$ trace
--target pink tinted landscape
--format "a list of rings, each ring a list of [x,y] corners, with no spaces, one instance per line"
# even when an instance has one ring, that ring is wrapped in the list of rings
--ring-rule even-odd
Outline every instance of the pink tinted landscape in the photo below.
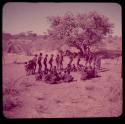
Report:
[[[3,9],[3,38],[2,42],[3,46],[3,96],[3,113],[5,117],[10,118],[66,118],[73,117],[71,118],[84,117],[119,117],[122,113],[123,96],[122,95],[123,90],[122,83],[122,48],[121,25],[121,8],[119,4],[115,3],[108,4],[104,3],[67,3],[40,3],[36,4],[30,3],[7,3]],[[50,10],[47,10],[49,6]]]

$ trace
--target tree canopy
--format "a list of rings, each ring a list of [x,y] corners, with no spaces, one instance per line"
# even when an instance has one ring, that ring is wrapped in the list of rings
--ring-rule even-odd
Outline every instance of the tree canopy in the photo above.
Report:
[[[106,16],[99,14],[98,13],[94,11],[94,12],[85,13],[81,14],[79,13],[75,15],[73,13],[69,12],[65,14],[63,15],[65,16],[55,16],[47,17],[47,20],[48,18],[50,24],[50,28],[48,31],[49,36],[53,38],[53,39],[60,40],[60,41],[63,40],[70,46],[75,47],[80,50],[80,52],[84,53],[85,51],[86,46],[88,46],[90,47],[101,42],[105,37],[108,34],[112,34],[113,30],[112,31],[113,25],[113,24],[109,22],[109,20]]]

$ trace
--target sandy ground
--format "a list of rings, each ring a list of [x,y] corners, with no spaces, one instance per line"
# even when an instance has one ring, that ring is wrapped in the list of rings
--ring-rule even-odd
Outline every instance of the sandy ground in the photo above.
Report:
[[[121,66],[121,60],[117,64],[115,60],[103,60],[102,65],[103,68],[100,72],[100,77],[84,81],[80,80],[80,73],[72,73],[76,81],[70,83],[50,84],[45,83],[41,81],[35,81],[35,77],[33,75],[29,76],[25,76],[24,66],[21,64],[11,64],[13,63],[3,65],[3,103],[4,109],[3,113],[5,117],[10,118],[56,118],[79,117],[119,117],[122,113],[122,89]]]

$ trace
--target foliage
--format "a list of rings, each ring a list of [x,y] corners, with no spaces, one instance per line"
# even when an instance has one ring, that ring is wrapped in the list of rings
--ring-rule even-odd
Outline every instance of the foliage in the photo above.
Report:
[[[112,32],[113,24],[109,23],[109,22],[108,18],[103,15],[101,15],[96,12],[90,12],[86,14],[79,14],[75,15],[70,12],[69,12],[62,16],[56,16],[48,17],[48,19],[50,23],[50,28],[48,31],[48,33],[53,39],[60,40],[60,41],[63,40],[70,46],[78,48],[82,53],[85,52],[85,49],[87,46],[90,47],[96,44],[101,43],[101,42],[105,37],[107,34],[111,34]]]

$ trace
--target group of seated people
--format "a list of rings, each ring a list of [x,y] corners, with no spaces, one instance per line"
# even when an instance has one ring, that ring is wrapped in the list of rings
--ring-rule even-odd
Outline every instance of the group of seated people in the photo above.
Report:
[[[41,72],[36,74],[36,80],[43,80],[48,83],[60,83],[61,81],[65,82],[69,82],[73,81],[73,78],[71,74],[70,75],[70,70],[67,68],[63,70],[57,70],[56,66],[55,66],[51,69],[53,70],[49,70],[45,72],[46,71],[41,71]]]
[[[94,78],[100,76],[98,74],[98,70],[95,68],[91,66],[87,66],[89,67],[85,67],[81,72],[81,80],[84,80]]]
[[[77,71],[77,69],[74,65],[72,66],[76,68],[71,68],[69,64],[67,67],[68,68],[66,68],[63,70],[57,70],[56,66],[53,66],[55,67],[51,70],[46,71],[48,72],[41,71],[43,72],[36,74],[36,80],[43,80],[48,83],[55,83],[68,82],[72,82],[74,79],[72,75],[70,73],[73,71]],[[83,69],[81,71],[81,80],[84,80],[94,78],[99,76],[97,70],[98,69],[93,68],[90,66],[88,67],[83,67]]]

